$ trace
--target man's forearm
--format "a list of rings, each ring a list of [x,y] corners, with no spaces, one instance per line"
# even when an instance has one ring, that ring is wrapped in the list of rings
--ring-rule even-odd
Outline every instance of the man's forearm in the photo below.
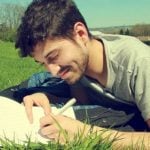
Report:
[[[141,148],[150,149],[150,133],[146,132],[125,132],[114,130],[103,128],[95,126],[94,126],[92,130],[92,134],[93,133],[97,132],[100,136],[102,136],[103,139],[109,139],[111,142],[111,140],[115,141],[113,143],[113,147],[118,149],[122,149],[123,147],[132,146],[135,148],[139,149]]]

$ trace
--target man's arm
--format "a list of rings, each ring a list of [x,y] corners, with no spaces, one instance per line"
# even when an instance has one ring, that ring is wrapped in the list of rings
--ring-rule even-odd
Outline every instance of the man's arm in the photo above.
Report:
[[[116,149],[122,149],[124,147],[132,146],[136,149],[142,149],[140,148],[150,149],[150,133],[148,132],[128,132],[113,130],[109,129],[105,129],[100,127],[95,126],[93,129],[93,132],[98,131],[102,137],[103,138],[111,137],[109,138],[110,140],[116,138],[116,139],[113,143],[113,147]],[[103,132],[102,134],[100,133]]]
[[[92,135],[92,134],[96,133],[96,135],[101,137],[103,139],[109,140],[113,140],[112,147],[113,145],[114,149],[123,149],[123,147],[132,146],[136,149],[141,149],[142,147],[146,149],[150,149],[150,133],[148,132],[125,132],[109,129],[104,128],[96,126],[95,126],[91,128],[91,125],[86,124],[80,121],[72,119],[71,118],[60,115],[55,115],[49,114],[51,115],[47,115],[42,118],[41,117],[40,124],[41,128],[40,131],[41,135],[42,135],[50,139],[54,139],[63,143],[65,142],[65,139],[64,134],[60,134],[63,128],[66,131],[69,138],[68,140],[74,140],[74,135],[76,135],[80,132],[79,131],[85,136],[87,136],[90,134],[91,137]],[[58,128],[58,124],[62,127],[60,128],[59,126]],[[81,132],[84,131],[84,134]],[[56,123],[57,121],[57,125]]]

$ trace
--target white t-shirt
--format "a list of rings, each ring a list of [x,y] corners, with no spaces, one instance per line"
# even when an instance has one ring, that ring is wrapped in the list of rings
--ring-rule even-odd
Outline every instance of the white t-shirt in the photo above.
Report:
[[[107,84],[105,88],[103,88],[99,85],[92,82],[90,84],[92,88],[93,86],[96,91],[96,87],[99,92],[100,92],[115,99],[120,100],[126,102],[130,104],[136,104],[140,111],[141,111],[142,115],[145,120],[150,119],[150,47],[146,45],[139,40],[133,37],[128,36],[116,35],[106,34],[102,34],[97,37],[99,38],[103,41],[104,45],[105,53],[106,56],[108,77]],[[82,84],[87,84],[86,80],[85,79],[81,79]]]

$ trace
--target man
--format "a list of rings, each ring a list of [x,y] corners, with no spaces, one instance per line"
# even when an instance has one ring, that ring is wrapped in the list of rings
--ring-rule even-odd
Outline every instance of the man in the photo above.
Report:
[[[73,97],[76,97],[78,102],[85,104],[99,104],[108,103],[103,100],[101,95],[109,96],[114,104],[118,102],[127,104],[129,106],[134,105],[138,107],[146,123],[150,128],[150,104],[149,100],[150,86],[149,88],[150,82],[149,78],[150,72],[150,48],[138,40],[132,37],[113,35],[108,35],[102,34],[96,37],[92,36],[88,29],[85,21],[73,1],[69,0],[34,0],[27,9],[22,19],[21,25],[18,30],[18,36],[16,44],[16,48],[20,48],[20,52],[22,56],[29,56],[34,57],[35,61],[45,66],[48,71],[54,76],[57,76],[66,81],[70,85]],[[50,139],[58,139],[63,140],[63,135],[59,136],[59,130],[56,124],[56,119],[62,128],[66,130],[71,138],[72,136],[85,127],[84,123],[77,120],[73,120],[64,116],[60,115],[55,116],[50,113],[50,108],[49,101],[46,95],[42,93],[36,93],[25,97],[24,98],[24,102],[27,114],[30,121],[33,122],[32,113],[32,106],[37,105],[43,107],[46,116],[40,120],[41,126],[41,134]],[[148,147],[149,133],[139,132],[120,132],[113,130],[108,130],[103,136],[111,135],[111,139],[117,134],[123,138],[119,142],[124,145],[129,144],[136,143],[140,138],[144,138],[144,144]],[[85,135],[87,135],[92,126],[86,124]],[[94,126],[92,132],[96,131],[101,132],[102,127]],[[100,98],[95,100],[96,94],[99,94]],[[90,96],[90,94],[95,96]]]

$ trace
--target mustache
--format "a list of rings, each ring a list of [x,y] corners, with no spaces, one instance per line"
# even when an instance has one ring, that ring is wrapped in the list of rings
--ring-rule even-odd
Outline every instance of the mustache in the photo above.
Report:
[[[58,74],[66,70],[67,69],[68,71],[71,67],[68,65],[66,66],[60,66],[61,68],[58,73]]]

